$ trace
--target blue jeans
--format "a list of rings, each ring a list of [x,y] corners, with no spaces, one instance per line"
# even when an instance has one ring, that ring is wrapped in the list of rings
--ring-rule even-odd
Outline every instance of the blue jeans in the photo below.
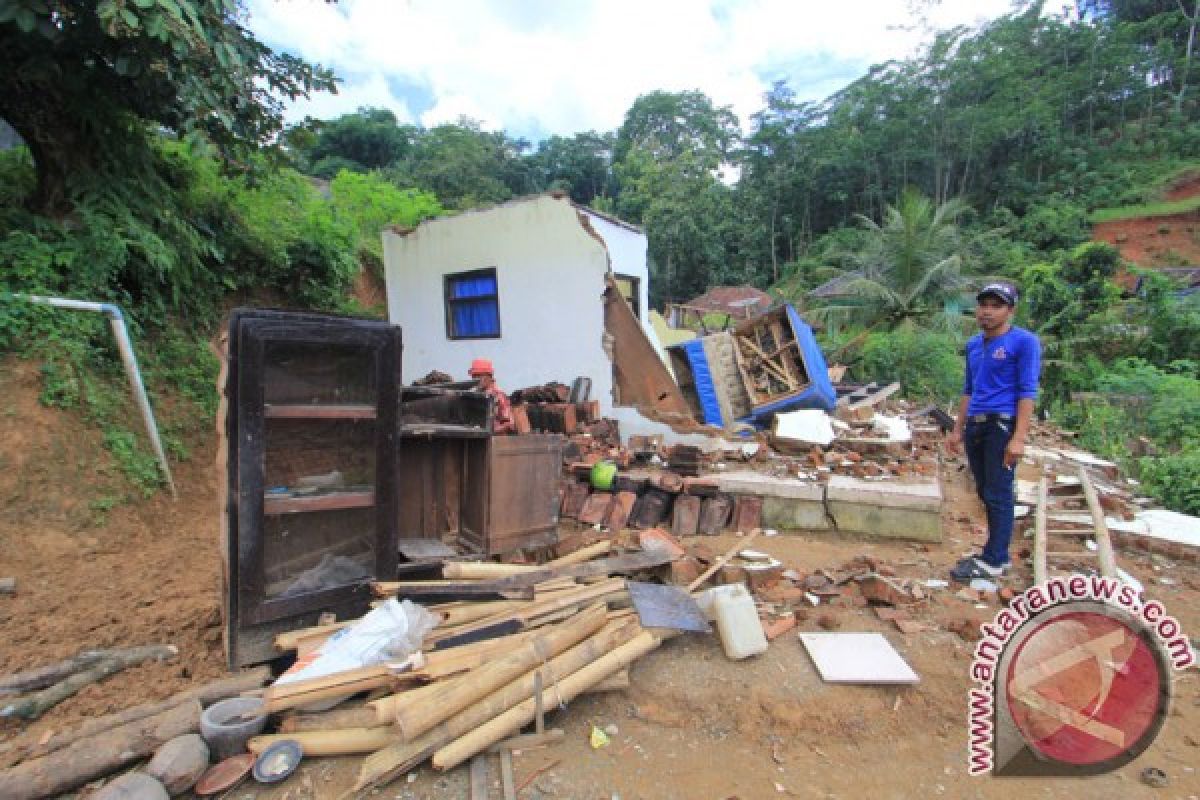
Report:
[[[983,560],[992,566],[998,567],[1010,562],[1009,550],[1014,520],[1014,495],[1015,467],[1004,466],[1004,453],[1012,434],[1015,423],[1011,421],[990,420],[983,422],[968,421],[963,434],[963,445],[975,482],[977,493],[986,508],[988,527],[988,538],[982,554]]]

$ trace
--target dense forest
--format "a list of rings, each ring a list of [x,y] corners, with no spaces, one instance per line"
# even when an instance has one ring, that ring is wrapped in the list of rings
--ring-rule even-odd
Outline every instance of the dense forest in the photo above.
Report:
[[[911,396],[947,402],[958,390],[971,287],[985,276],[1006,276],[1022,286],[1021,322],[1042,334],[1048,352],[1042,410],[1080,432],[1083,445],[1124,459],[1155,493],[1175,508],[1200,511],[1200,314],[1196,298],[1156,274],[1125,264],[1112,247],[1090,242],[1092,221],[1116,213],[1196,213],[1200,198],[1162,204],[1164,187],[1200,171],[1200,0],[1082,0],[1067,14],[1030,1],[979,29],[942,30],[915,57],[880,65],[822,102],[801,102],[788,81],[774,83],[757,113],[743,120],[699,91],[651,92],[635,99],[617,130],[583,132],[532,143],[466,120],[429,128],[399,124],[392,112],[378,108],[286,127],[283,113],[287,100],[336,88],[336,75],[257,41],[237,0],[0,0],[0,118],[21,143],[0,151],[0,289],[114,301],[128,309],[146,346],[150,386],[170,386],[201,411],[168,420],[168,443],[183,457],[187,431],[212,412],[215,363],[205,344],[225,308],[235,301],[366,313],[350,292],[362,271],[379,273],[381,229],[551,189],[645,227],[650,244],[652,304],[689,299],[713,285],[747,283],[771,290],[819,323],[829,358],[849,364],[853,378],[897,377]],[[0,348],[42,359],[46,403],[83,408],[96,419],[126,470],[149,486],[154,478],[108,387],[116,362],[99,321],[64,316],[0,295]],[[1071,401],[1079,391],[1111,400]]]

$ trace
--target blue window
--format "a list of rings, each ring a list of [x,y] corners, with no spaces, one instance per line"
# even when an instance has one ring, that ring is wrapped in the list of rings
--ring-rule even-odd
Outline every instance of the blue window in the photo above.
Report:
[[[499,315],[496,271],[493,267],[445,276],[445,293],[447,336],[452,339],[499,338],[501,334]]]

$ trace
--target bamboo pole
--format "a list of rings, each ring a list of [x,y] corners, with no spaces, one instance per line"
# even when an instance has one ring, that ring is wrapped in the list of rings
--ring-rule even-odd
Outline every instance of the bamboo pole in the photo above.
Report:
[[[469,603],[457,608],[452,608],[436,612],[442,618],[437,630],[442,631],[480,620],[487,617],[519,610],[523,606],[527,605],[532,601],[496,601],[492,602]]]
[[[280,734],[262,735],[251,738],[247,746],[248,750],[257,755],[277,741],[291,740],[300,743],[305,756],[333,756],[372,753],[395,743],[400,739],[399,733],[392,727],[358,728],[336,730],[291,732]]]
[[[401,742],[379,751],[364,761],[353,792],[384,785],[426,760],[437,750],[532,696],[537,673],[541,673],[543,683],[553,692],[559,681],[600,658],[636,635],[641,628],[632,622],[610,622],[598,633],[555,658],[543,667],[532,670],[510,684],[438,725],[412,742]]]
[[[611,544],[605,541],[588,546],[542,565],[524,565],[487,562],[450,562],[443,565],[443,578],[461,580],[491,580],[550,568],[575,565],[607,554],[611,548]]]
[[[264,692],[265,710],[272,713],[302,706],[318,701],[352,695],[362,691],[381,688],[394,688],[401,683],[420,680],[423,676],[416,673],[396,673],[385,665],[375,665],[348,670],[313,679],[273,685]]]
[[[611,543],[607,541],[601,541],[575,551],[567,555],[553,560],[540,567],[540,569],[575,565],[607,555],[611,548]]]
[[[606,624],[606,611],[602,605],[595,605],[566,622],[536,637],[513,653],[483,666],[451,683],[431,685],[429,693],[423,694],[421,702],[398,705],[395,721],[406,741],[410,741],[444,720],[514,680],[538,664],[553,658],[601,629]]]
[[[286,632],[279,634],[275,637],[274,644],[277,650],[285,652],[296,650],[300,641],[307,638],[317,636],[327,637],[338,630],[358,621],[359,620],[348,620],[325,625],[319,625]]]
[[[543,694],[543,701],[556,705],[569,702],[591,686],[607,678],[657,647],[663,641],[653,633],[643,631],[634,638],[548,688]],[[531,699],[520,703],[437,751],[433,757],[433,766],[440,770],[450,769],[467,759],[515,733],[532,721],[536,712],[536,703]]]
[[[335,709],[330,711],[302,714],[293,714],[286,717],[281,721],[279,728],[281,733],[316,731],[329,731],[360,728],[373,728],[388,724],[379,722],[374,708],[366,706],[356,708],[344,709]]]

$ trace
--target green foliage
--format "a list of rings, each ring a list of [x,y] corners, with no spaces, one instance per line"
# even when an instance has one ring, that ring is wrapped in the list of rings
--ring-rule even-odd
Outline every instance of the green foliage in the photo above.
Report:
[[[966,340],[963,335],[951,332],[933,332],[910,325],[905,325],[893,331],[869,333],[862,344],[861,361],[853,366],[854,377],[861,382],[875,381],[882,383],[898,381],[902,384],[905,396],[911,399],[924,400],[945,404],[960,396],[962,391],[964,364],[961,352]]]
[[[1045,252],[1060,251],[1074,247],[1090,239],[1089,219],[1085,209],[1058,196],[1039,200],[1028,208],[1017,224],[1016,230],[1021,239],[1029,243],[1038,250]]]
[[[5,118],[29,146],[37,167],[38,183],[28,201],[31,208],[49,215],[62,215],[78,206],[72,185],[111,182],[117,195],[123,194],[120,184],[136,181],[141,175],[125,173],[131,165],[145,164],[154,157],[139,132],[162,128],[182,137],[202,137],[233,161],[244,161],[270,142],[282,128],[283,102],[335,86],[332,74],[290,55],[275,52],[258,41],[242,23],[243,6],[238,0],[100,0],[4,0],[0,5],[0,88]]]
[[[1192,451],[1139,459],[1137,469],[1146,490],[1171,509],[1190,515],[1200,515],[1200,448]]]
[[[907,190],[896,206],[887,206],[882,225],[862,216],[859,220],[866,234],[858,250],[844,254],[850,267],[833,273],[841,279],[840,298],[812,309],[811,314],[818,320],[844,319],[865,324],[893,327],[905,321],[918,319],[928,321],[936,317],[956,316],[955,304],[970,284],[967,276],[973,256],[969,243],[964,240],[957,221],[967,208],[959,199],[938,205],[915,191]]]
[[[1138,358],[1125,358],[1106,367],[1093,362],[1086,367],[1094,373],[1090,385],[1103,399],[1084,402],[1062,401],[1054,407],[1055,417],[1065,426],[1080,432],[1080,444],[1088,449],[1124,463],[1146,484],[1146,489],[1170,508],[1195,515],[1200,509],[1200,494],[1195,481],[1200,475],[1200,377],[1200,364],[1193,361],[1175,361],[1162,369]],[[1162,451],[1160,455],[1132,460],[1133,442],[1143,436]]]
[[[104,434],[104,445],[112,455],[119,469],[135,487],[139,489],[143,497],[150,497],[163,483],[162,473],[153,454],[139,445],[139,441],[133,433],[123,430],[107,430]]]
[[[382,232],[384,228],[393,225],[407,228],[414,227],[424,220],[441,215],[445,212],[435,195],[414,189],[400,189],[377,173],[364,174],[342,171],[331,183],[331,203],[334,216],[354,231],[357,252],[365,255],[376,265],[382,264]]]
[[[1098,209],[1089,215],[1088,220],[1094,224],[1105,222],[1145,217],[1166,216],[1189,213],[1200,209],[1200,195],[1175,201],[1165,201],[1113,208]]]

